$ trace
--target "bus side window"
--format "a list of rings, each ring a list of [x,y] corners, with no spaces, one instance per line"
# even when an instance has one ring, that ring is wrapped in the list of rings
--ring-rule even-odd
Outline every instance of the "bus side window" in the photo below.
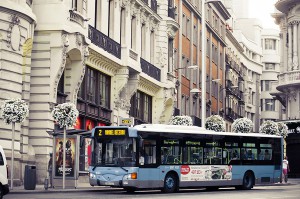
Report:
[[[154,164],[156,164],[156,140],[150,140],[144,139],[143,143],[143,147],[144,148],[140,149],[140,153],[139,153],[141,158],[139,159],[143,160],[145,165]]]

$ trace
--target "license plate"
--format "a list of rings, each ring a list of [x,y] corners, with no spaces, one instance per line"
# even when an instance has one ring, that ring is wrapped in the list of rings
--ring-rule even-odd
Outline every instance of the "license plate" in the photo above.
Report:
[[[103,183],[106,185],[114,185],[114,182],[107,182]]]

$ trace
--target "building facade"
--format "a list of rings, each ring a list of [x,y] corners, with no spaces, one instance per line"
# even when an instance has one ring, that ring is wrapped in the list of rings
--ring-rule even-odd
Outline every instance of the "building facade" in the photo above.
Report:
[[[253,132],[259,132],[261,111],[260,110],[260,104],[261,90],[260,81],[263,67],[262,62],[262,56],[261,39],[262,27],[260,22],[256,19],[251,19],[248,12],[240,12],[248,8],[249,0],[242,1],[236,0],[226,0],[226,7],[229,11],[232,17],[228,21],[228,27],[232,32],[233,36],[235,39],[244,50],[241,52],[231,49],[237,57],[238,62],[236,64],[240,70],[241,77],[238,81],[240,85],[238,91],[242,94],[239,94],[245,98],[241,101],[240,110],[244,109],[244,113],[240,116],[249,118],[254,124],[253,128]],[[242,105],[243,101],[246,104]]]
[[[277,100],[271,94],[272,92],[276,92],[276,88],[278,84],[278,77],[280,69],[280,45],[279,30],[271,29],[264,29],[262,32],[262,48],[263,58],[262,56],[263,69],[261,79],[261,123],[267,120],[277,121],[282,120],[283,114],[281,103]]]
[[[296,0],[278,0],[275,6],[278,12],[274,13],[273,16],[280,28],[280,37],[281,41],[280,46],[281,51],[280,56],[280,71],[278,79],[278,86],[275,88],[280,92],[272,93],[281,103],[285,110],[285,117],[283,121],[289,126],[289,133],[286,139],[286,153],[288,157],[291,171],[288,176],[299,177],[300,175],[298,152],[300,149],[300,138],[299,134],[300,124],[300,86],[300,70],[299,72],[300,50],[300,2]]]
[[[54,123],[51,112],[55,105],[66,102],[74,103],[79,111],[79,115],[75,126],[66,131],[74,130],[87,131],[98,125],[118,125],[120,117],[126,118],[134,116],[136,124],[143,123],[167,123],[172,115],[175,98],[175,81],[167,76],[169,69],[169,63],[173,58],[173,42],[179,26],[172,15],[173,7],[170,7],[170,1],[145,0],[141,1],[115,0],[88,0],[22,1],[5,0],[0,3],[1,16],[0,63],[0,95],[1,101],[11,98],[23,98],[29,105],[29,115],[26,121],[16,126],[15,157],[15,168],[14,184],[19,185],[23,182],[24,165],[29,164],[37,165],[37,183],[43,183],[47,173],[49,154],[53,152],[53,141],[52,134],[60,131],[59,127]],[[1,119],[0,132],[0,143],[3,147],[9,160],[11,145],[11,126],[4,124]],[[84,165],[78,169],[83,172],[87,172]],[[84,148],[79,151],[84,156]]]
[[[177,0],[175,2],[175,18],[181,27],[176,35],[174,45],[174,67],[169,71],[176,77],[177,99],[174,115],[191,115],[195,125],[201,126],[201,100],[200,93],[191,93],[190,91],[195,88],[198,89],[202,88],[201,85],[201,59],[202,55],[201,48],[202,43],[201,38],[202,31],[201,30],[202,17],[201,8],[201,1]],[[225,41],[226,33],[226,21],[230,16],[223,3],[220,0],[220,2],[205,3],[206,39],[206,61],[206,117],[214,114],[218,114],[220,109],[224,106],[224,99],[220,92],[225,85],[225,49],[226,45]],[[189,69],[188,66],[197,66],[195,70]]]

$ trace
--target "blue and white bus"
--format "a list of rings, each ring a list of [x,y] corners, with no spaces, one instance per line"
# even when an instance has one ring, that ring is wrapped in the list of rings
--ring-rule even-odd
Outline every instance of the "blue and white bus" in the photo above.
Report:
[[[181,188],[204,187],[211,189],[216,189],[220,187],[235,187],[238,189],[250,189],[256,184],[266,184],[279,182],[281,176],[282,154],[283,139],[279,136],[251,133],[246,134],[227,132],[217,132],[206,130],[200,127],[190,126],[164,125],[156,124],[145,124],[132,127],[118,126],[103,126],[95,127],[92,132],[92,160],[89,169],[89,181],[92,186],[102,186],[121,187],[130,192],[141,189],[160,189],[164,192],[176,192]]]

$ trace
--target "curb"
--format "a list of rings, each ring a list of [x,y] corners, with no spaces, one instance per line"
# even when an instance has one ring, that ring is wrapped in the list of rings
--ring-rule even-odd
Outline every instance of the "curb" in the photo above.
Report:
[[[51,189],[51,188],[47,190],[43,189],[31,190],[26,190],[22,189],[16,190],[15,189],[10,191],[9,194],[41,194],[39,193],[48,194],[62,193],[75,192],[96,192],[113,191],[117,191],[124,190],[121,188],[103,187],[81,187],[82,188],[64,189]],[[270,186],[287,186],[300,184],[300,181],[299,183],[295,182],[289,182],[287,183],[279,183],[264,185],[256,185],[253,187]]]
[[[102,187],[96,187],[94,188],[82,188],[64,189],[52,189],[44,190],[46,189],[28,190],[21,189],[19,190],[15,190],[15,189],[10,191],[9,194],[39,194],[37,193],[49,194],[74,192],[93,192],[110,191],[115,191],[120,190],[120,188]]]

